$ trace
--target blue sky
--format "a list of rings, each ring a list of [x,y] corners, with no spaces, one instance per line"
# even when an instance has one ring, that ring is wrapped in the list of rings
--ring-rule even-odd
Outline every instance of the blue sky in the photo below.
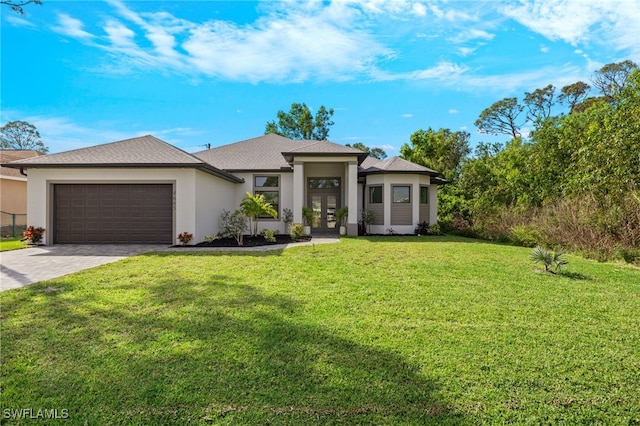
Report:
[[[414,131],[430,127],[470,131],[472,144],[501,139],[478,133],[473,123],[484,108],[505,97],[524,97],[524,93],[553,83],[558,89],[579,80],[588,82],[594,71],[605,64],[630,59],[640,64],[640,2],[636,0],[540,0],[517,2],[375,0],[226,2],[218,1],[43,1],[42,6],[26,5],[24,17],[11,12],[4,5],[1,11],[1,121],[25,120],[34,124],[53,153],[150,133],[191,153],[203,149],[204,144],[220,145],[262,135],[267,121],[275,119],[278,109],[288,111],[293,102],[305,102],[313,111],[321,105],[335,109],[329,139],[340,144],[359,142],[384,149],[394,156]]]

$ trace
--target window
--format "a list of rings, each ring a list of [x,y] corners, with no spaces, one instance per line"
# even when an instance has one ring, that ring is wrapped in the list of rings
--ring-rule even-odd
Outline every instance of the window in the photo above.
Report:
[[[421,186],[420,189],[420,204],[428,204],[428,187],[424,186]]]
[[[371,186],[373,187],[369,187],[369,203],[372,204],[381,204],[383,201],[383,196],[382,192],[383,188],[382,186]]]
[[[309,184],[309,189],[329,189],[340,188],[340,178],[311,178],[308,180]]]
[[[393,186],[392,190],[393,192],[393,203],[410,203],[410,186]]]
[[[265,196],[266,201],[270,203],[279,215],[279,176],[275,175],[276,176],[254,176],[254,194],[257,195],[261,194]],[[270,216],[262,216],[261,219],[274,219]]]

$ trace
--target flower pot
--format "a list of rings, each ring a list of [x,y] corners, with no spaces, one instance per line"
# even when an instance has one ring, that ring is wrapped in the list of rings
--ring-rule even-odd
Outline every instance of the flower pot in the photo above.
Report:
[[[347,235],[345,234],[347,233],[346,226],[340,226],[339,232],[341,236]]]
[[[303,234],[307,236],[311,235],[311,226],[307,225],[306,224],[303,228]]]

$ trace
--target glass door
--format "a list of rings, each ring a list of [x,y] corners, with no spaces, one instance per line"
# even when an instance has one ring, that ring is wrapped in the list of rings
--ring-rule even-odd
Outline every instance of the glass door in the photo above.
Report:
[[[310,207],[314,213],[314,218],[311,224],[312,230],[319,232],[331,232],[336,230],[337,224],[335,216],[336,211],[338,208],[338,194],[323,192],[321,193],[310,193],[309,195]]]

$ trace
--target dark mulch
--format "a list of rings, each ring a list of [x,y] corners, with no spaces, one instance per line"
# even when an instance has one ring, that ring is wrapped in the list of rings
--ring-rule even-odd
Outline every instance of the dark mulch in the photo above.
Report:
[[[274,242],[269,242],[262,236],[253,236],[245,235],[243,241],[243,247],[253,247],[269,245],[286,244],[296,242],[306,242],[311,240],[312,236],[304,236],[296,240],[292,239],[289,235],[284,234],[282,235],[275,235],[276,241]],[[220,238],[210,242],[202,242],[188,247],[239,247],[235,238]],[[176,247],[183,247],[181,246],[173,246]]]

